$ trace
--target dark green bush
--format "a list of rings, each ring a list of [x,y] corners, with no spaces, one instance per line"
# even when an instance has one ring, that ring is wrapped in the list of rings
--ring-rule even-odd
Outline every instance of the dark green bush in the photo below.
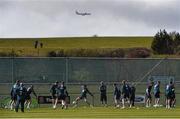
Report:
[[[4,52],[0,52],[0,57],[7,57],[8,55],[8,54]]]
[[[151,56],[151,50],[150,50],[146,48],[133,48],[132,50],[131,48],[127,55],[128,58],[146,58]]]
[[[52,51],[48,53],[48,56],[51,57],[121,57],[121,58],[125,56],[124,50],[122,49],[101,49],[103,48],[95,49],[85,49],[79,48],[81,49],[69,49],[63,50],[63,49],[56,51]]]

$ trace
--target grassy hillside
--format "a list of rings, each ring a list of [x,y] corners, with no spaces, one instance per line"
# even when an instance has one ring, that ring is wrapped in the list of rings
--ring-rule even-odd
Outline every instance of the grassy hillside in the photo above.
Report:
[[[145,47],[150,48],[152,40],[152,37],[78,37],[74,38],[43,38],[35,39],[31,38],[25,39],[26,38],[6,39],[0,39],[0,48],[32,48],[34,47],[34,43],[37,39],[38,40],[44,44],[44,48],[124,48],[141,47]]]
[[[72,37],[68,38],[12,38],[0,39],[0,53],[7,53],[16,52],[16,54],[20,54],[20,56],[47,56],[48,52],[60,49],[64,49],[83,48],[89,48],[93,49],[98,48],[126,48],[143,47],[150,48],[152,40],[152,37],[73,37],[75,38]],[[36,40],[40,41],[39,42],[39,43],[43,43],[43,48],[41,48],[35,49],[34,46]]]

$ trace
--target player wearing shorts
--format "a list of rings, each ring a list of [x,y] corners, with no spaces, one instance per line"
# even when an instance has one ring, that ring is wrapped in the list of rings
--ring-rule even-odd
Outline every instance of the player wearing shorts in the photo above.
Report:
[[[53,108],[55,108],[55,104],[56,96],[56,90],[59,84],[59,82],[57,81],[51,86],[50,90],[50,94],[52,97],[52,104]]]
[[[65,87],[64,82],[61,82],[60,86],[59,84],[58,87],[56,89],[56,94],[57,96],[55,101],[54,110],[57,106],[58,100],[60,101],[62,105],[62,109],[66,108],[65,109],[67,108],[66,100],[65,100],[68,95],[68,93],[66,89],[66,85]]]
[[[116,85],[118,84],[114,83],[114,92],[113,96],[114,94],[114,99],[115,107],[118,107],[116,108],[120,107],[120,106],[121,93],[120,88]]]
[[[104,105],[107,106],[107,95],[106,90],[107,90],[106,86],[102,80],[100,83],[99,92],[100,90],[100,100],[102,104],[106,104]]]
[[[26,103],[27,105],[27,109],[30,109],[30,106],[32,102],[31,95],[33,93],[37,100],[37,96],[34,90],[34,88],[32,84],[31,86],[27,88],[26,99],[25,105]]]
[[[11,97],[10,105],[10,109],[13,110],[15,105],[16,105],[17,98],[17,94],[16,91],[20,86],[20,82],[18,79],[11,89],[10,93]]]
[[[125,107],[125,101],[127,101],[130,105],[130,99],[129,101],[130,95],[130,88],[126,81],[124,79],[122,82],[122,109],[126,108]]]
[[[74,102],[73,100],[73,104],[75,104],[74,108],[75,107],[77,107],[78,101],[83,100],[90,106],[92,106],[87,100],[87,94],[90,94],[93,98],[93,94],[88,90],[87,85],[82,85],[81,88],[82,88],[81,91],[81,95],[79,97],[78,96]]]
[[[151,83],[147,85],[149,86],[146,88],[146,95],[145,93],[146,99],[146,105],[147,109],[149,107],[151,107],[152,100],[151,91],[153,86],[153,82],[149,82]]]
[[[154,85],[154,91],[155,103],[154,107],[159,107],[160,106],[159,101],[160,103],[160,81],[156,81],[158,82]]]

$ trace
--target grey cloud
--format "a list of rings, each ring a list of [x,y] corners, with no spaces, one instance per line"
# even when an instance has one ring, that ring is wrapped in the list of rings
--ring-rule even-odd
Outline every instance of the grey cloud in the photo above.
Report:
[[[155,2],[154,1],[155,5],[150,5],[151,1],[147,2],[142,0],[30,0],[0,0],[0,13],[1,17],[0,22],[0,37],[42,37],[65,36],[90,36],[94,34],[105,35],[117,35],[115,36],[124,35],[153,35],[157,30],[165,28],[169,30],[173,30],[180,31],[180,8],[177,6],[180,4],[179,0],[171,0],[164,2]],[[78,10],[82,12],[91,12],[93,15],[84,17],[75,15],[75,10]]]

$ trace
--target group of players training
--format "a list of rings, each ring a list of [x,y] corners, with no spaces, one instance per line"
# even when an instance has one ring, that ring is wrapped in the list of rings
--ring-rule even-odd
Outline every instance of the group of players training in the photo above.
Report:
[[[136,90],[134,86],[131,86],[131,87],[127,84],[125,80],[122,83],[122,89],[121,91],[117,84],[114,84],[114,94],[113,92],[115,105],[116,107],[120,107],[121,97],[122,99],[122,108],[125,108],[125,101],[128,100],[130,104],[130,107],[134,106],[135,96],[135,90]],[[58,101],[61,101],[62,107],[63,108],[67,108],[66,97],[68,97],[68,93],[65,84],[64,86],[64,82],[58,83],[60,82],[55,82],[52,86],[50,90],[52,98],[53,106],[54,110],[57,106]],[[88,85],[82,85],[81,88],[81,92],[80,96],[79,96],[73,101],[74,107],[77,107],[78,103],[80,100],[84,100],[89,106],[93,106],[87,101],[87,94],[89,94],[93,97],[94,96],[89,90],[87,86]],[[100,99],[101,103],[107,106],[107,88],[103,81],[102,82],[101,80],[99,89],[100,93]]]
[[[151,91],[153,87],[154,86],[154,91],[155,103],[154,107],[158,107],[161,106],[160,103],[160,93],[161,95],[160,86],[160,81],[156,81],[158,82],[154,85],[154,83],[155,82],[150,82],[148,85],[147,89],[146,90],[146,107],[151,107],[152,100]],[[175,92],[175,85],[172,80],[171,82],[170,80],[169,84],[166,85],[165,90],[165,104],[167,109],[174,108],[175,106],[176,101]]]
[[[29,86],[31,87],[26,88],[23,83],[18,80],[17,80],[15,84],[12,87],[10,92],[11,98],[10,104],[10,108],[12,111],[15,107],[15,111],[18,112],[19,105],[21,105],[21,112],[24,112],[24,105],[27,105],[27,109],[30,109],[31,101],[32,103],[31,96],[32,92],[35,96],[37,100],[37,96],[34,90],[33,85]]]
[[[32,84],[31,86],[27,88],[18,80],[13,86],[11,90],[11,100],[10,104],[12,110],[14,106],[15,107],[15,111],[18,112],[19,105],[21,105],[21,111],[24,112],[24,105],[27,105],[28,110],[30,108],[31,100],[31,93],[33,93],[37,99],[37,96],[34,90]],[[130,108],[134,106],[136,89],[134,85],[130,85],[124,80],[123,79],[121,89],[119,85],[115,83],[113,84],[114,88],[113,95],[115,107],[120,107],[121,102],[122,103],[122,107],[120,108],[124,109],[125,107],[125,103],[127,102]],[[59,102],[61,102],[62,108],[62,109],[66,109],[68,106],[67,101],[67,97],[69,97],[69,95],[66,87],[64,83],[64,82],[59,83],[57,80],[50,88],[50,93],[52,97],[52,100],[53,108],[56,109]],[[160,105],[160,93],[161,95],[160,88],[160,81],[157,81],[155,86],[153,82],[148,83],[145,96],[146,96],[146,107],[151,107],[152,99],[152,88],[154,88],[154,96],[155,102],[154,107],[159,107]],[[171,80],[166,86],[165,94],[166,98],[166,108],[170,109],[171,108],[175,106],[176,99],[175,98],[175,88],[174,84]],[[93,106],[88,102],[87,98],[87,94],[89,94],[93,97],[94,96],[89,90],[87,86],[88,85],[82,85],[81,88],[81,93],[73,102],[74,107],[77,107],[78,103],[80,100],[84,100],[89,106]],[[102,81],[101,81],[99,86],[100,98],[101,103],[105,106],[107,106],[107,88],[106,84]]]

